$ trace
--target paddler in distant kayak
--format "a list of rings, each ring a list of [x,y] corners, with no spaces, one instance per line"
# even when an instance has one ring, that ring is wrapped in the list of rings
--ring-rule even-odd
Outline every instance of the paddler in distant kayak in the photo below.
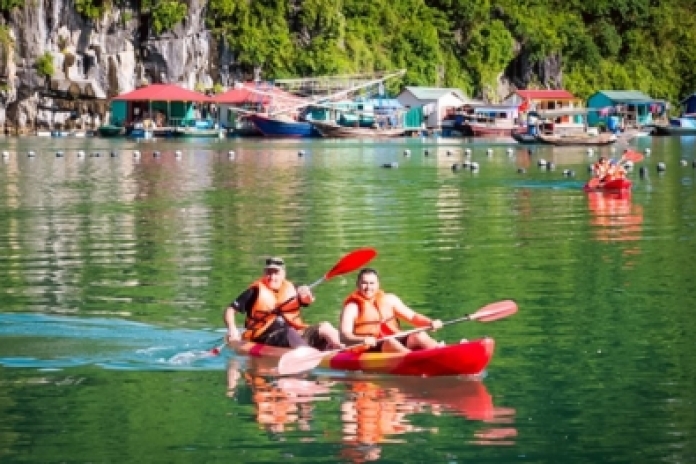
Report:
[[[303,342],[319,350],[338,348],[342,347],[338,332],[329,322],[323,322],[311,326],[302,321],[301,309],[315,302],[309,286],[295,287],[293,283],[287,280],[284,259],[277,257],[267,258],[263,276],[253,283],[228,306],[224,313],[224,321],[228,330],[226,342],[238,341],[240,336],[235,323],[235,313],[245,314],[244,330],[241,339],[278,347],[294,347]]]
[[[437,330],[443,326],[442,321],[437,319],[433,320],[414,311],[403,303],[400,298],[393,294],[384,292],[380,288],[379,278],[376,270],[369,268],[364,268],[358,273],[356,290],[346,298],[340,318],[340,332],[342,341],[347,344],[363,344],[369,347],[368,352],[407,352],[414,350],[435,348],[441,345],[425,332],[413,333],[403,337],[380,341],[380,338],[401,332],[400,321],[404,320],[416,327],[427,327]]]

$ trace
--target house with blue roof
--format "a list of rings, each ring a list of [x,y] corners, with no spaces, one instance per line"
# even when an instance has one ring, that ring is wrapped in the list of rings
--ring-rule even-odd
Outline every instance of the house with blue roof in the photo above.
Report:
[[[653,98],[640,91],[634,90],[601,90],[590,96],[587,100],[588,115],[587,119],[588,125],[595,127],[603,126],[613,131],[624,128],[648,126],[665,117],[668,104],[663,100]]]

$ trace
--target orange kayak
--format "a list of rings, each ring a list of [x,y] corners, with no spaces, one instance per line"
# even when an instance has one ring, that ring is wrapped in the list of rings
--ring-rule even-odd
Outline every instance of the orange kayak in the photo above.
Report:
[[[615,179],[602,183],[595,179],[590,180],[584,187],[584,191],[623,191],[631,189],[632,183],[629,179],[621,178],[619,179]]]
[[[493,338],[482,338],[456,344],[448,345],[431,349],[414,351],[407,353],[357,353],[349,351],[328,354],[322,360],[319,366],[328,369],[411,376],[423,376],[428,377],[466,375],[476,375],[481,373],[487,366],[493,355],[495,344]],[[251,342],[232,343],[229,347],[238,353],[256,358],[265,358],[278,359],[283,355],[287,353],[292,349],[275,347]]]

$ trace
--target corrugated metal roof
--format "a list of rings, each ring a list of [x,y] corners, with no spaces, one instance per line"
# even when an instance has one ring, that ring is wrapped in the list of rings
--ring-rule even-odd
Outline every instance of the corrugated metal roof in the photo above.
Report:
[[[412,93],[418,100],[437,100],[450,93],[453,93],[461,99],[466,101],[466,97],[460,89],[456,88],[445,88],[423,87],[408,86],[404,88]]]
[[[517,90],[515,93],[526,99],[577,99],[573,94],[566,90],[546,90],[528,89],[526,90]]]
[[[601,93],[614,102],[652,102],[656,100],[651,97],[640,91],[634,90],[621,90],[617,91],[613,90],[602,90],[596,93]]]

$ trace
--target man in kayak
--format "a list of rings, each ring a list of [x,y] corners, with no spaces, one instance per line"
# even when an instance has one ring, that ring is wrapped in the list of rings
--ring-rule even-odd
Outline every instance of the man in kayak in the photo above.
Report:
[[[313,303],[314,298],[308,286],[295,287],[293,283],[286,279],[285,264],[283,258],[273,257],[267,259],[263,277],[254,282],[227,307],[224,314],[224,320],[228,330],[226,338],[227,342],[240,340],[240,336],[235,323],[235,313],[245,314],[245,331],[241,334],[241,339],[278,347],[294,347],[303,343],[321,350],[343,347],[338,332],[328,321],[310,326],[304,323],[300,313],[303,308]]]
[[[403,337],[380,341],[381,338],[401,332],[399,321],[404,320],[417,327],[428,327],[436,330],[442,327],[442,321],[437,319],[433,320],[414,311],[404,304],[396,295],[382,291],[380,287],[378,274],[374,269],[364,268],[359,273],[357,279],[357,289],[346,298],[340,319],[340,333],[343,342],[349,344],[363,344],[369,347],[369,352],[408,352],[413,350],[434,348],[441,345],[425,332],[413,333]]]

